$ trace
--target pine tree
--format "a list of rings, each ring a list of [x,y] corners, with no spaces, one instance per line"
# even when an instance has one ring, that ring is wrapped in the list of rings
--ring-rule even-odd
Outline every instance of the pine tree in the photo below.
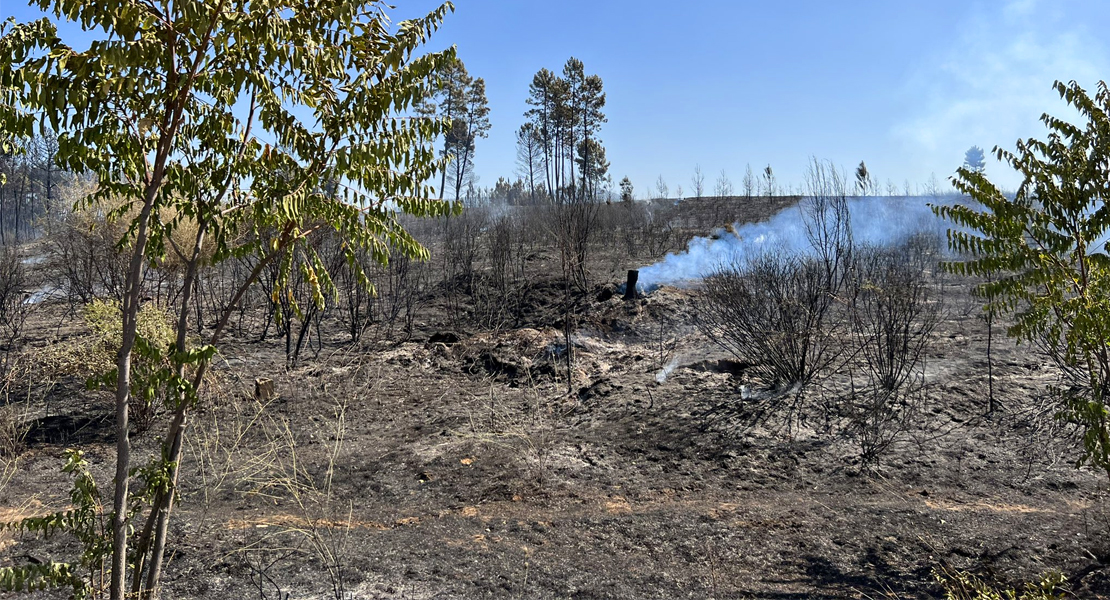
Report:
[[[624,176],[619,183],[620,191],[620,198],[621,202],[630,205],[634,202],[634,190],[633,185],[628,176]]]
[[[985,158],[984,151],[977,146],[973,146],[965,152],[964,167],[971,171],[981,172],[985,170]]]
[[[518,173],[522,179],[526,181],[529,198],[533,205],[537,203],[537,191],[546,192],[547,176],[544,159],[544,147],[542,137],[534,122],[523,123],[516,133],[517,149],[517,165]]]

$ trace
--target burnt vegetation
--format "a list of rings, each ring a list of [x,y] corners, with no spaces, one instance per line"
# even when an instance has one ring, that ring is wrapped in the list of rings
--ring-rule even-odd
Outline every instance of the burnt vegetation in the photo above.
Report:
[[[241,297],[229,321],[232,339],[212,384],[215,398],[197,416],[210,424],[188,455],[202,476],[183,480],[185,519],[204,541],[229,527],[238,549],[207,569],[230,574],[226,589],[276,598],[304,588],[338,595],[366,589],[387,598],[390,585],[468,594],[482,587],[484,576],[445,579],[397,572],[398,584],[372,583],[402,563],[365,564],[356,557],[385,543],[402,545],[405,564],[434,569],[451,559],[418,560],[425,534],[414,528],[404,541],[374,541],[372,531],[397,532],[439,517],[397,495],[414,481],[428,492],[419,503],[447,506],[449,535],[467,535],[472,524],[506,528],[499,538],[544,539],[550,510],[568,527],[536,563],[553,575],[573,563],[559,551],[590,518],[629,528],[628,536],[648,536],[656,517],[636,513],[639,502],[656,506],[660,487],[684,486],[690,499],[724,505],[737,475],[758,498],[792,493],[779,479],[801,476],[850,500],[874,481],[947,498],[992,497],[991,485],[1015,486],[1045,508],[1096,493],[1088,477],[1052,460],[1066,438],[1048,411],[1030,428],[1034,399],[1024,394],[1043,371],[1025,371],[1025,351],[994,341],[1005,408],[988,417],[981,361],[984,322],[961,306],[975,301],[972,281],[938,269],[945,253],[936,235],[924,234],[889,247],[855,241],[844,195],[831,194],[823,206],[799,197],[741,197],[552,205],[508,205],[482,198],[454,217],[404,223],[431,251],[430,261],[394,258],[385,265],[359,254],[354,269],[336,269],[325,307],[317,308],[304,269],[293,268],[285,285],[278,265],[264,265],[260,284]],[[101,325],[88,306],[118,298],[113,225],[102,213],[64,210],[35,240],[4,250],[0,287],[5,406],[3,464],[35,464],[27,450],[107,443],[106,398],[84,388],[94,347],[82,344]],[[807,253],[765,252],[727,263],[694,285],[654,289],[622,300],[624,274],[732,221],[759,221],[784,209],[807,221]],[[791,589],[837,597],[853,589],[894,590],[923,598],[940,589],[928,574],[937,564],[885,542],[873,547],[861,537],[858,563],[817,550],[796,555],[809,565]],[[628,578],[616,595],[629,598],[649,589],[687,586],[736,592],[781,589],[776,583],[744,584],[746,543],[695,509],[672,509],[669,520],[708,519],[709,547],[699,549],[691,579],[678,574],[663,582]],[[944,589],[987,584],[958,569],[980,570],[987,558],[960,549],[999,526],[982,544],[1011,543],[1032,517],[961,521],[968,534],[943,533],[908,517],[879,527],[909,545],[913,529],[929,531],[919,551],[946,554]],[[200,271],[190,298],[196,336],[217,325],[212,319],[259,264],[249,254]],[[181,300],[166,292],[183,273],[170,257],[148,272],[143,291],[151,322],[164,322]],[[507,565],[504,593],[556,597],[564,588],[548,576]],[[830,535],[848,540],[869,517],[855,516],[833,533],[821,533],[818,514],[804,510],[800,537],[789,537],[780,553]],[[1025,580],[1042,572],[1022,551],[989,563],[1006,569],[1002,582]],[[1081,557],[1056,546],[1051,565],[1074,570],[1083,589],[1101,589]],[[572,499],[618,482],[629,491],[608,494],[596,511],[570,517]],[[343,266],[342,238],[324,234],[313,241],[313,252],[329,267]],[[166,415],[154,402],[134,406],[136,439]],[[387,448],[426,436],[444,448],[429,456]],[[751,519],[786,519],[774,509],[717,507],[704,514],[751,513]],[[974,460],[995,471],[988,485],[968,483],[964,464]],[[356,461],[354,447],[372,449],[394,474]],[[28,490],[13,466],[7,470],[5,493],[14,499]],[[532,533],[515,533],[501,506],[514,508]],[[1026,435],[1039,435],[1042,450],[1008,450]],[[213,594],[179,581],[169,584],[186,596]],[[639,554],[628,549],[602,567],[613,570]],[[649,477],[632,475],[642,460],[662,466]],[[293,575],[280,565],[306,564],[315,575]],[[482,563],[504,556],[496,547],[480,547]],[[1040,480],[1071,492],[1030,492]],[[652,544],[679,547],[681,540],[664,535]],[[863,565],[877,555],[888,565],[881,571]],[[372,426],[388,415],[395,433]],[[373,285],[373,293],[358,284],[358,269]],[[1062,517],[1050,520],[1051,527],[1074,527]],[[612,483],[595,468],[620,472]],[[1095,533],[1085,548],[1102,553]]]

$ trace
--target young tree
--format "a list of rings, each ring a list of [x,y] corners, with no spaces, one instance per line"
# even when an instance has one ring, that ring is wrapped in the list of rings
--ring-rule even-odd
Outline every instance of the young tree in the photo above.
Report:
[[[620,186],[620,198],[621,202],[630,205],[634,202],[634,189],[631,180],[626,176],[621,179],[619,186]]]
[[[525,184],[522,179],[519,178],[514,181],[508,194],[508,200],[510,204],[517,205],[523,204],[528,195]]]
[[[657,197],[661,199],[667,199],[669,190],[665,180],[662,174],[660,174],[656,182],[656,189]]]
[[[984,151],[977,146],[973,146],[965,152],[964,167],[970,171],[983,172],[985,169],[985,158]]]
[[[1076,83],[1055,82],[1054,89],[1087,120],[1084,125],[1075,125],[1045,114],[1040,118],[1050,131],[1046,140],[1018,140],[1015,153],[995,146],[994,155],[1020,173],[1023,181],[1013,197],[1004,194],[978,169],[962,166],[952,180],[955,187],[985,208],[958,205],[933,207],[934,212],[960,226],[949,231],[949,244],[953,251],[972,256],[970,260],[945,264],[951,272],[987,277],[978,290],[987,300],[986,310],[1015,315],[1008,335],[1037,345],[1060,366],[1069,384],[1063,392],[1060,416],[1083,427],[1084,460],[1110,473],[1110,343],[1110,246],[1106,241],[1110,233],[1110,166],[1110,89],[1101,81],[1093,98]]]
[[[731,197],[733,193],[733,186],[726,172],[723,168],[715,183],[715,188],[714,192],[716,197],[723,198]]]
[[[926,183],[924,191],[924,195],[935,198],[939,198],[942,194],[942,190],[940,182],[935,173],[931,173],[929,179]]]
[[[542,192],[546,187],[546,172],[544,160],[544,148],[542,138],[534,123],[529,122],[523,124],[516,133],[517,147],[517,164],[518,174],[527,184],[527,188],[530,201],[533,205],[537,203],[536,194],[538,188]]]
[[[875,184],[863,160],[856,169],[856,190],[858,195],[863,196],[871,195],[875,190]]]
[[[755,191],[756,184],[754,175],[750,165],[747,163],[744,177],[742,182],[745,198],[749,200],[752,198]]]
[[[704,190],[704,175],[701,170],[700,165],[696,165],[693,174],[691,178],[692,188],[696,198],[699,199],[702,197]]]
[[[764,186],[764,192],[767,197],[774,196],[776,191],[776,181],[771,167],[768,163],[763,172]]]
[[[499,177],[489,195],[491,201],[506,203],[509,203],[513,183],[503,177]]]
[[[448,2],[424,18],[390,25],[385,2],[322,0],[308,10],[293,0],[227,5],[225,0],[163,3],[129,0],[106,3],[72,0],[40,0],[40,8],[75,21],[95,40],[80,52],[63,42],[50,19],[3,27],[0,50],[0,132],[22,138],[44,129],[58,135],[58,163],[72,172],[91,173],[99,186],[86,202],[120,207],[113,215],[131,220],[122,246],[130,253],[121,308],[122,334],[114,372],[104,377],[115,389],[116,466],[110,521],[111,539],[93,547],[110,549],[110,598],[157,596],[185,431],[216,344],[222,339],[234,307],[263,270],[275,263],[281,267],[274,296],[289,282],[289,269],[295,262],[312,285],[314,302],[320,306],[334,290],[328,271],[307,241],[316,232],[332,229],[344,239],[348,265],[358,265],[355,252],[365,252],[384,264],[392,249],[410,257],[427,257],[427,251],[399,224],[399,212],[428,217],[447,214],[453,207],[431,198],[434,190],[424,183],[442,168],[430,144],[445,131],[441,120],[393,116],[415,108],[433,77],[454,61],[453,51],[416,55],[451,7]],[[137,319],[146,268],[170,249],[187,265],[180,281],[175,343],[166,349],[137,336]],[[187,346],[190,299],[201,264],[254,254],[257,266],[218,316],[204,346]],[[148,401],[164,397],[172,414],[161,448],[144,469],[133,469],[129,433],[129,405],[133,394]],[[131,370],[135,353],[173,365],[150,374]],[[192,232],[184,247],[173,234],[183,230]],[[359,270],[359,283],[370,286]]]

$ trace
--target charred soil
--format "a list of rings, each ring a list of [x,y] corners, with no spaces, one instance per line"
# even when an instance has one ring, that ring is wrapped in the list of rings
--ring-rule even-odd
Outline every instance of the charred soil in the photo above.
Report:
[[[449,305],[430,296],[408,339],[351,342],[341,327],[324,327],[317,348],[290,369],[282,341],[242,335],[223,347],[203,406],[193,418],[166,574],[166,598],[322,597],[385,598],[930,598],[938,595],[933,568],[967,569],[1011,585],[1055,568],[1067,574],[1077,598],[1110,597],[1110,523],[1104,477],[1073,465],[1078,454],[1072,434],[1056,425],[1046,391],[1057,379],[1049,361],[993,332],[993,375],[999,410],[987,414],[986,326],[963,281],[944,279],[945,313],[927,353],[921,417],[875,463],[863,464],[854,434],[837,424],[838,384],[814,385],[797,420],[751,422],[742,409],[759,384],[746,378],[746,367],[699,335],[689,305],[691,291],[665,287],[634,301],[603,292],[621,282],[621,268],[610,268],[591,289],[573,291],[573,311],[567,311],[554,257],[541,253],[549,273],[536,276],[523,321],[494,330],[469,326],[451,318]],[[113,453],[108,399],[64,378],[41,392],[25,416],[30,428],[18,469],[0,491],[1,521],[66,508],[69,483],[59,470],[64,448],[78,445],[90,457],[102,488],[109,487]],[[60,302],[39,307],[28,329],[27,349],[40,352],[85,335],[68,306]],[[0,566],[63,557],[74,550],[64,535],[43,539],[0,533]],[[156,436],[137,434],[136,453],[156,452]],[[273,379],[273,397],[255,395],[257,378]],[[619,257],[601,256],[597,264],[622,266]]]

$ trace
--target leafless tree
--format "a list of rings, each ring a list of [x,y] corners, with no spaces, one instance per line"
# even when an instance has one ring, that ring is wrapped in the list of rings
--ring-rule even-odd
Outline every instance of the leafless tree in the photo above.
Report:
[[[722,198],[727,198],[733,196],[733,186],[726,172],[723,168],[715,183],[715,196]]]
[[[838,295],[850,264],[853,248],[851,218],[848,204],[845,177],[830,164],[813,159],[806,177],[806,192],[808,197],[800,205],[806,233],[813,251],[826,272],[827,286],[830,294]]]
[[[699,199],[703,196],[704,190],[704,175],[699,165],[696,165],[691,179],[692,189],[696,198]]]
[[[755,191],[756,183],[750,164],[747,164],[745,174],[742,183],[745,198],[750,201],[753,196]]]
[[[661,173],[656,182],[656,186],[657,198],[662,199],[666,199],[668,196],[668,187]]]

